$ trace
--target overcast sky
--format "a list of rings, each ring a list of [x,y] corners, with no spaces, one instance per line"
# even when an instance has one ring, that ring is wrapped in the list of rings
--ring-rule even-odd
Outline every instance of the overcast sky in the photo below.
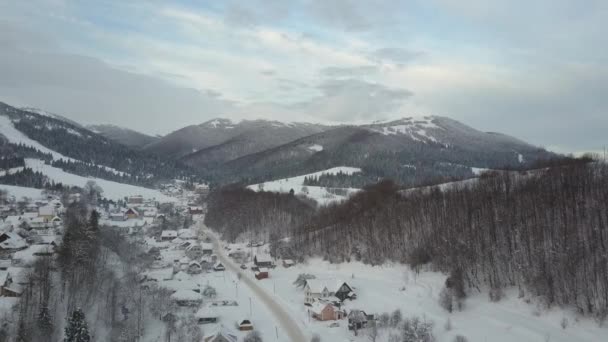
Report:
[[[84,123],[111,123],[161,135],[189,124],[197,124],[214,117],[271,118],[288,121],[363,122],[416,115],[439,115],[451,117],[481,130],[503,132],[558,151],[600,150],[608,141],[608,0],[521,0],[497,1],[475,0],[422,0],[418,1],[350,0],[169,1],[72,1],[54,0],[0,1],[0,100],[16,106],[35,106]]]

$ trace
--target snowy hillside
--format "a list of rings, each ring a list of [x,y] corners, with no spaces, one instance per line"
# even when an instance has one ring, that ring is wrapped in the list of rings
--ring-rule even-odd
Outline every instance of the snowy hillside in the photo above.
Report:
[[[117,200],[122,199],[127,196],[137,195],[141,195],[145,198],[154,198],[161,202],[173,202],[174,198],[163,195],[160,191],[121,183],[114,182],[102,179],[90,177],[84,177],[72,174],[46,164],[42,161],[34,159],[26,159],[26,166],[35,171],[39,171],[45,175],[51,180],[68,185],[83,187],[89,181],[94,180],[104,191],[103,196],[109,199]]]
[[[257,191],[265,191],[287,193],[293,189],[296,195],[302,195],[313,199],[321,205],[325,205],[332,202],[341,201],[346,199],[352,194],[360,190],[359,189],[349,188],[330,188],[314,186],[304,186],[304,178],[313,176],[316,177],[323,175],[334,175],[340,173],[351,175],[355,173],[362,172],[360,168],[342,166],[294,177],[276,180],[257,184],[249,185],[248,188]]]

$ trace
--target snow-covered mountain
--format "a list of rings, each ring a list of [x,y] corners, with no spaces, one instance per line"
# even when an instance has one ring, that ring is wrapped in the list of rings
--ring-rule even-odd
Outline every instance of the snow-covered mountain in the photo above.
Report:
[[[87,126],[88,129],[109,139],[129,147],[138,148],[142,148],[145,146],[155,142],[160,139],[159,137],[148,135],[131,129],[108,124],[101,124],[99,125],[91,125]]]
[[[12,170],[21,168],[19,172],[4,172],[0,179],[2,183],[16,185],[42,187],[57,183],[82,186],[83,181],[91,177],[102,182],[108,181],[128,189],[127,184],[152,187],[157,181],[191,175],[187,168],[174,161],[168,160],[124,146],[59,116],[36,110],[24,110],[0,103],[0,151],[2,151],[3,165]]]
[[[326,130],[326,126],[304,123],[285,123],[276,121],[258,120],[245,120],[236,122],[228,119],[213,119],[199,125],[188,126],[164,136],[158,141],[146,146],[144,150],[167,156],[183,157],[188,164],[199,167],[204,166],[208,163],[222,162],[284,144],[295,139],[311,135]]]

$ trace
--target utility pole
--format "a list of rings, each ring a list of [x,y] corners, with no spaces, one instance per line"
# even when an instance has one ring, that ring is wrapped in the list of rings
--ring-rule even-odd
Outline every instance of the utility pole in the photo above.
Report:
[[[278,335],[278,330],[277,326],[275,326],[275,330],[276,336],[277,342],[279,338]]]
[[[251,297],[249,297],[250,309],[250,320],[252,317],[252,304]]]

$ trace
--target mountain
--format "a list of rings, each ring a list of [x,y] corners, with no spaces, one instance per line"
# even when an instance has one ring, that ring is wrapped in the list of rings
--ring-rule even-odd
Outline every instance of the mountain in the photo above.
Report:
[[[183,157],[184,161],[190,165],[198,167],[206,166],[210,163],[219,163],[252,153],[258,152],[268,148],[281,145],[293,140],[323,131],[328,128],[326,126],[304,123],[284,123],[276,121],[258,120],[245,120],[238,122],[234,122],[228,119],[213,119],[202,124],[185,127],[169,134],[144,148],[147,151],[166,156]]]
[[[142,148],[159,140],[159,137],[152,136],[130,129],[108,124],[102,124],[98,125],[90,125],[86,127],[90,130],[103,136],[109,139],[129,147],[136,148]]]
[[[327,186],[360,186],[374,182],[381,178],[391,178],[405,185],[419,185],[439,179],[452,179],[473,177],[475,168],[485,169],[525,167],[538,159],[552,158],[553,154],[544,150],[503,134],[482,132],[446,117],[430,116],[422,118],[406,118],[390,122],[356,126],[341,126],[292,141],[286,144],[230,161],[220,166],[212,176],[224,182],[239,181],[255,182],[298,175],[339,166],[360,167],[364,171],[337,185],[337,175],[333,181],[326,177]]]
[[[118,143],[79,125],[54,115],[16,108],[0,102],[0,131],[2,150],[8,152],[2,157],[14,160],[10,166],[42,169],[54,168],[54,172],[65,171],[79,176],[100,178],[117,182],[148,186],[152,186],[162,180],[191,177],[194,172],[180,162],[148,153],[142,152]],[[24,178],[13,174],[12,181],[17,182]],[[39,185],[42,181],[34,183]]]

